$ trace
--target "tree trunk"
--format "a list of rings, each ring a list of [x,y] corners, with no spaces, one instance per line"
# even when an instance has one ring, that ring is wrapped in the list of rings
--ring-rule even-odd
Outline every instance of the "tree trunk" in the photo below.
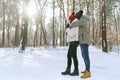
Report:
[[[94,31],[95,33],[94,28],[94,0],[92,0],[92,37],[93,41],[95,41],[95,38]],[[94,42],[93,43],[94,46]]]
[[[89,10],[90,0],[88,1],[86,1],[87,7],[87,11],[88,23],[88,30],[90,33],[90,11]]]
[[[60,21],[59,22],[60,32],[59,36],[60,34],[60,46],[62,46],[62,24],[61,26],[62,20],[62,13],[61,15],[62,10],[60,8],[60,13],[59,17]]]
[[[3,25],[2,38],[2,46],[4,46],[5,42],[5,1],[3,0]]]
[[[23,50],[24,52],[25,48],[26,44],[27,46],[27,38],[28,26],[28,21],[29,20],[25,19],[25,24],[23,26],[24,28],[23,29],[22,42],[22,46],[21,50]]]
[[[38,34],[38,24],[36,22],[36,28],[34,36],[34,44],[33,45],[34,47],[38,45],[38,36],[37,38]]]
[[[102,16],[101,18],[102,14],[102,0],[99,0],[99,38],[103,37],[102,36]]]
[[[7,29],[7,45],[9,48],[10,38],[10,20],[11,22],[10,17],[10,12],[8,15],[8,21],[7,26],[8,24]]]
[[[73,11],[75,11],[75,0],[73,0]]]
[[[67,25],[67,20],[65,14],[64,4],[63,0],[61,0],[61,4],[63,13],[63,22],[64,20],[63,25],[63,46],[67,45],[66,44],[66,36],[65,33],[66,35],[65,28],[66,23]]]
[[[102,51],[107,52],[108,52],[107,45],[106,32],[106,0],[103,1],[102,10],[102,16],[101,14],[102,18]]]
[[[19,28],[20,30],[19,25],[19,15],[17,10],[17,17],[16,15],[17,19],[17,24],[15,28],[15,36],[14,43],[15,41],[14,45],[16,48],[19,44]]]
[[[20,48],[21,51],[19,52],[23,52],[25,49],[26,44],[27,46],[27,39],[28,27],[28,17],[26,13],[24,13],[23,23],[24,21],[23,26],[21,39],[21,50]],[[27,5],[27,1],[25,1],[25,7]],[[24,10],[24,12],[25,12],[25,11]]]

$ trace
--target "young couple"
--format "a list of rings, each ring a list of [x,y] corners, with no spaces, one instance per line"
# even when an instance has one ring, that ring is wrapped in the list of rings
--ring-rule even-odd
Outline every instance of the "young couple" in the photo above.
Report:
[[[90,42],[89,34],[87,26],[87,18],[83,15],[83,11],[81,10],[75,14],[73,11],[69,17],[69,19],[70,23],[66,25],[67,38],[67,42],[69,42],[70,43],[67,56],[67,67],[65,71],[60,74],[64,74],[62,75],[78,76],[79,74],[78,64],[77,53],[77,46],[80,44],[82,56],[85,64],[85,70],[80,73],[84,74],[80,77],[83,78],[87,78],[91,76],[90,69],[90,64],[89,53],[88,49]],[[74,70],[71,74],[71,70],[72,58],[74,62]]]

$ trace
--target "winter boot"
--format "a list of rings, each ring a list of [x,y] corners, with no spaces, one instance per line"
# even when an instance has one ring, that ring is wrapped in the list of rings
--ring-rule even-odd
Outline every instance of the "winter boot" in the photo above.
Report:
[[[86,70],[82,71],[81,72],[81,73],[85,73]]]
[[[70,73],[70,68],[66,68],[66,71],[65,71],[60,74],[65,75],[71,74]]]
[[[84,70],[83,76],[82,74],[81,78],[87,78],[91,77],[91,75],[90,71],[86,70],[85,72]]]
[[[70,72],[70,76],[78,76],[79,75],[79,71],[80,70],[76,69],[71,73]]]

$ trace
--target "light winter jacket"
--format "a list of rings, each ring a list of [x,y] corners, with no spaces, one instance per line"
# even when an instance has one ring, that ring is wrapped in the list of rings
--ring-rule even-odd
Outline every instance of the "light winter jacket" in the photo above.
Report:
[[[89,46],[90,42],[90,39],[88,30],[87,21],[87,17],[86,16],[82,16],[79,21],[78,19],[77,19],[73,21],[73,22],[68,25],[71,27],[75,27],[79,26],[79,36],[78,34],[79,38],[79,43],[82,44],[88,44]]]
[[[67,42],[78,41],[79,41],[78,36],[78,29],[80,28],[76,27],[73,27],[75,28],[70,28],[72,29],[68,28],[66,29],[67,35]]]

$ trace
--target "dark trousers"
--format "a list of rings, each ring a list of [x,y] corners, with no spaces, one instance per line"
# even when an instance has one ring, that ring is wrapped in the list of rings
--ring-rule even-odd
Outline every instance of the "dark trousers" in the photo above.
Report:
[[[90,62],[89,55],[88,46],[90,45],[86,44],[80,44],[82,55],[83,59],[85,64],[86,70],[90,71]]]
[[[67,64],[67,68],[71,68],[72,60],[73,58],[74,64],[75,69],[79,70],[78,69],[78,65],[77,52],[77,46],[79,45],[79,41],[72,41],[74,42],[70,42],[70,43],[67,56],[68,61]]]

